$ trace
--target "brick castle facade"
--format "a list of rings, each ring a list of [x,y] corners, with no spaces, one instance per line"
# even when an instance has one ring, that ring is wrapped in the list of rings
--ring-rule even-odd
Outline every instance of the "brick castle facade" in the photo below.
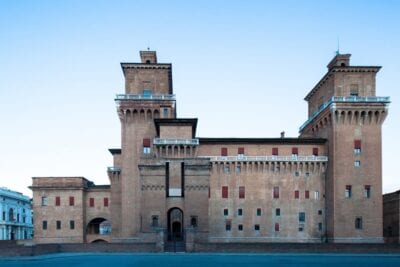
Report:
[[[156,51],[140,51],[141,63],[121,63],[125,79],[125,93],[116,95],[117,111],[121,124],[121,148],[109,150],[113,157],[113,166],[108,168],[110,185],[98,186],[82,177],[34,177],[32,183],[35,223],[35,243],[72,243],[104,241],[111,242],[155,242],[161,246],[172,240],[182,242],[188,247],[197,242],[345,242],[376,243],[383,242],[382,199],[381,126],[388,112],[389,98],[376,96],[375,78],[380,66],[351,66],[349,54],[337,54],[328,65],[328,71],[304,99],[308,102],[308,119],[300,128],[299,138],[222,138],[200,138],[196,136],[197,118],[177,118],[175,97],[173,93],[171,64],[157,63]]]

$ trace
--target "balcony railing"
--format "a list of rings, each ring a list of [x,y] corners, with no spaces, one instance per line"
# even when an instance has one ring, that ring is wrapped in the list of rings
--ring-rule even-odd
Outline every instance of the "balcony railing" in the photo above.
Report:
[[[143,94],[117,94],[115,100],[175,100],[175,95],[167,94]]]
[[[107,168],[108,172],[121,172],[121,167],[115,166],[111,166],[113,167],[109,167]]]
[[[199,139],[171,139],[155,138],[152,142],[156,145],[199,145]]]
[[[262,161],[274,161],[278,162],[282,161],[289,162],[327,162],[329,157],[325,156],[200,156],[203,158],[209,158],[211,162],[212,161],[232,162],[241,161],[249,162]]]
[[[345,102],[354,103],[390,103],[390,97],[368,96],[333,96],[320,106],[317,111],[316,111],[310,116],[306,122],[302,124],[300,128],[300,132],[307,126],[309,122],[310,122],[322,112],[325,108],[329,106],[333,103],[347,103]]]

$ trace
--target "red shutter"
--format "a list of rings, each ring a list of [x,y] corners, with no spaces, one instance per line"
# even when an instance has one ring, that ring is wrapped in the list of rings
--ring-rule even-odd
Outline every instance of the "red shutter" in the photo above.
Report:
[[[296,154],[297,156],[298,152],[298,148],[296,147],[292,147],[292,154]]]
[[[278,232],[279,230],[279,223],[275,223],[275,231]]]
[[[60,206],[60,196],[56,196],[55,203],[56,206]]]
[[[223,186],[222,189],[222,198],[228,198],[228,186]]]
[[[273,189],[273,198],[277,198],[275,199],[279,198],[279,187],[275,186]]]
[[[274,147],[273,149],[272,147],[272,155],[277,156],[278,154],[278,148]]]
[[[244,147],[239,147],[238,150],[238,154],[245,154],[244,151]]]
[[[314,156],[318,156],[318,148],[313,148],[313,154]]]
[[[295,193],[295,199],[299,199],[299,191],[297,190],[293,193]]]
[[[69,204],[70,206],[74,206],[74,198],[75,197],[71,196],[69,198]]]
[[[354,148],[357,149],[361,149],[361,140],[354,140]]]
[[[109,200],[106,196],[103,200],[104,204],[103,202],[104,206],[104,207],[108,207],[109,205]]]
[[[89,201],[89,205],[90,207],[94,207],[94,198],[90,198]]]
[[[143,141],[143,147],[150,147],[150,139],[148,138],[144,138]]]
[[[226,147],[222,147],[224,148],[221,148],[221,156],[227,156],[228,154],[228,149]]]
[[[305,198],[308,199],[309,199],[309,192],[307,189],[305,192]]]
[[[240,186],[239,189],[239,198],[243,199],[244,197],[245,199],[245,187],[244,186]]]

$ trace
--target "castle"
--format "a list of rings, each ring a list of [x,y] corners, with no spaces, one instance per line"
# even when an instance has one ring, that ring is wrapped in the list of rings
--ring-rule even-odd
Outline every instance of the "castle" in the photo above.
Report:
[[[161,244],[176,240],[185,244],[221,242],[341,242],[382,243],[382,181],[381,126],[388,112],[389,97],[376,97],[375,78],[380,66],[350,66],[350,54],[337,54],[328,65],[328,71],[304,98],[308,103],[308,119],[300,128],[299,138],[200,138],[196,136],[197,118],[177,118],[175,97],[172,84],[172,64],[158,63],[155,51],[140,51],[141,63],[120,63],[125,77],[125,93],[116,95],[117,112],[121,125],[121,148],[109,149],[113,157],[113,166],[108,168],[110,185],[97,185],[82,177],[33,177],[32,185],[35,221],[34,236],[35,243],[130,242],[153,242]]]

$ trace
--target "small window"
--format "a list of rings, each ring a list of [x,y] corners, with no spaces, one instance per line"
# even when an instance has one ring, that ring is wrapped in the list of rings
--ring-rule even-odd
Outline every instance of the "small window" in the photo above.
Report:
[[[90,207],[94,207],[94,198],[90,198],[89,201],[89,205]]]
[[[229,212],[228,209],[224,209],[223,212],[224,216],[228,216]]]
[[[318,215],[322,215],[322,210],[318,210]]]
[[[318,230],[320,231],[324,230],[322,228],[322,223],[318,223]]]
[[[258,215],[256,216],[261,216],[261,208],[257,208],[256,214]]]
[[[299,199],[299,190],[295,190],[294,193],[294,195],[295,199]]]
[[[299,212],[299,223],[304,223],[305,221],[305,212]]]
[[[225,224],[225,230],[227,231],[231,231],[231,222],[229,221],[228,220]]]
[[[105,197],[103,200],[104,207],[108,207],[109,205],[109,198]]]
[[[310,176],[310,172],[305,172],[305,177],[309,177]]]
[[[151,226],[154,227],[158,227],[159,223],[159,219],[158,215],[154,215],[150,218],[152,219],[152,223]]]
[[[280,216],[281,213],[280,208],[276,208],[275,211],[275,216]]]
[[[357,96],[359,95],[359,91],[358,86],[357,84],[354,84],[350,85],[350,96]]]
[[[241,173],[241,167],[242,166],[238,165],[236,167],[236,172],[237,174]]]
[[[245,197],[245,187],[243,186],[239,186],[239,197],[240,199],[244,199]]]
[[[364,188],[364,197],[368,199],[371,198],[371,186],[369,185],[365,185]]]
[[[61,229],[61,221],[57,220],[56,223],[56,229],[59,230]]]
[[[362,163],[358,160],[354,161],[354,166],[357,168],[359,168],[361,164]]]
[[[42,221],[42,228],[43,230],[47,230],[47,221]]]
[[[280,187],[277,186],[273,187],[273,197],[274,199],[278,199],[279,197],[279,188]]]
[[[243,231],[243,226],[244,225],[240,224],[238,226],[238,231]]]
[[[278,149],[279,148],[275,147],[273,148],[272,149],[272,155],[274,156],[278,156],[279,152],[278,153]]]
[[[300,172],[299,171],[295,171],[294,174],[296,177],[300,176]]]
[[[238,159],[243,159],[244,157],[245,152],[244,147],[239,147],[238,150]]]
[[[152,90],[150,89],[144,89],[143,92],[143,96],[146,97],[150,98],[152,94]]]
[[[228,186],[222,186],[222,198],[228,198]]]
[[[346,185],[345,193],[345,197],[347,198],[351,198],[352,196],[352,186],[350,185]]]
[[[279,224],[279,223],[275,223],[275,232],[279,232],[279,227],[280,229]]]
[[[71,230],[75,229],[75,224],[74,220],[70,220],[70,228]]]
[[[198,224],[198,217],[196,216],[191,216],[190,223],[190,225],[194,228],[196,228]]]
[[[293,157],[297,157],[298,155],[298,148],[296,147],[292,147],[292,155]]]
[[[318,148],[313,148],[312,152],[313,154],[313,156],[318,156],[319,153]]]
[[[309,199],[309,192],[307,189],[305,192],[305,199]]]
[[[242,216],[243,215],[243,211],[240,207],[237,211],[238,216]]]
[[[225,166],[224,164],[224,170],[223,168],[224,172],[225,173],[230,173],[230,167],[227,163]]]
[[[2,220],[5,221],[6,219],[6,213],[4,210],[2,213]]]
[[[60,206],[60,196],[56,196],[55,201],[55,206]]]
[[[260,225],[259,224],[255,224],[254,226],[254,230],[257,231],[261,230],[260,229]]]
[[[74,198],[75,197],[71,196],[69,198],[69,204],[70,206],[74,206]]]
[[[315,191],[314,194],[314,199],[318,200],[320,198],[320,194],[319,191]]]
[[[361,140],[354,140],[354,154],[356,155],[360,155],[361,153]]]
[[[228,149],[226,147],[222,147],[221,150],[221,156],[225,157],[228,156]]]
[[[361,217],[357,217],[355,220],[355,229],[362,229],[362,219]]]
[[[43,196],[41,199],[41,205],[43,206],[47,206],[48,204],[48,200],[46,196]]]
[[[164,118],[168,118],[169,116],[169,112],[168,108],[164,108],[163,111],[163,116]]]
[[[148,138],[144,138],[143,141],[143,154],[150,154],[151,152],[150,143],[150,139]]]

